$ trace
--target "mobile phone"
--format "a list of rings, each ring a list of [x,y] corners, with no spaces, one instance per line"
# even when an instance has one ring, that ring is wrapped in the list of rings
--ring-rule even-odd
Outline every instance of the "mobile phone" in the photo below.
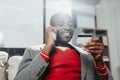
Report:
[[[91,37],[92,39],[92,35],[88,34],[83,34],[85,35],[78,35],[76,42],[78,44],[82,44],[87,42],[90,41]]]
[[[57,34],[57,33],[52,31],[53,38],[56,42],[57,36],[56,38]]]
[[[91,40],[92,36],[91,34],[83,34],[85,35],[81,34],[83,35],[78,35],[77,39],[76,40],[76,44],[80,46],[78,47],[84,47],[83,44]]]
[[[80,33],[80,30],[79,29],[75,29],[74,34],[72,38],[72,44],[74,44],[76,46],[80,47],[84,47],[84,45],[83,44],[89,41],[90,41],[91,37],[92,39],[92,34],[90,34]]]

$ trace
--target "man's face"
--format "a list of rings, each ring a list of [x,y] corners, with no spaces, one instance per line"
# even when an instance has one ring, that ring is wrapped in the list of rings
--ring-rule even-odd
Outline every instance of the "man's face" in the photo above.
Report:
[[[71,17],[66,15],[60,15],[62,16],[58,16],[57,20],[56,18],[55,21],[54,25],[57,27],[58,27],[57,36],[57,41],[65,42],[69,42],[71,39],[73,35],[74,29],[74,25]]]

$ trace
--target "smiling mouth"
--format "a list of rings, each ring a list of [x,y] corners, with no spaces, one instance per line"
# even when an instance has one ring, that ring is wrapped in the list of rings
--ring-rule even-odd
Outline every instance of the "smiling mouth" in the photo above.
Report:
[[[71,33],[67,33],[69,32],[65,33],[64,34],[65,38],[69,39],[70,37],[71,39]]]
[[[62,32],[62,34],[63,34],[67,36],[67,35],[71,35],[71,32]]]
[[[67,32],[65,32],[64,35],[67,36],[71,35],[71,33]]]

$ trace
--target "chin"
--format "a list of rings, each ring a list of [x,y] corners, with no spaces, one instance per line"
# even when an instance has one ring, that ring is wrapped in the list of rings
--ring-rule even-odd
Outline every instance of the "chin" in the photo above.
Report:
[[[64,42],[69,42],[70,40],[71,39],[67,40],[64,40]]]

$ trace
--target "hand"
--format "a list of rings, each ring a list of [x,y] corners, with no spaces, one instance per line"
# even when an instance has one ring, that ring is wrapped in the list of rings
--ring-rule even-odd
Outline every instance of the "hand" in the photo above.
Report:
[[[46,44],[42,51],[49,56],[50,55],[50,51],[55,47],[55,43],[52,32],[57,32],[57,27],[48,27],[47,29],[46,27],[45,38],[45,44]]]
[[[93,38],[88,42],[84,44],[85,48],[86,51],[92,54],[93,57],[96,62],[99,61],[103,61],[102,56],[102,54],[104,50],[104,46],[102,42],[100,42],[99,38],[95,37],[97,38]]]
[[[54,46],[55,44],[55,40],[54,40],[52,32],[57,32],[57,27],[48,27],[47,29],[46,27],[45,40],[46,45],[49,45]]]

